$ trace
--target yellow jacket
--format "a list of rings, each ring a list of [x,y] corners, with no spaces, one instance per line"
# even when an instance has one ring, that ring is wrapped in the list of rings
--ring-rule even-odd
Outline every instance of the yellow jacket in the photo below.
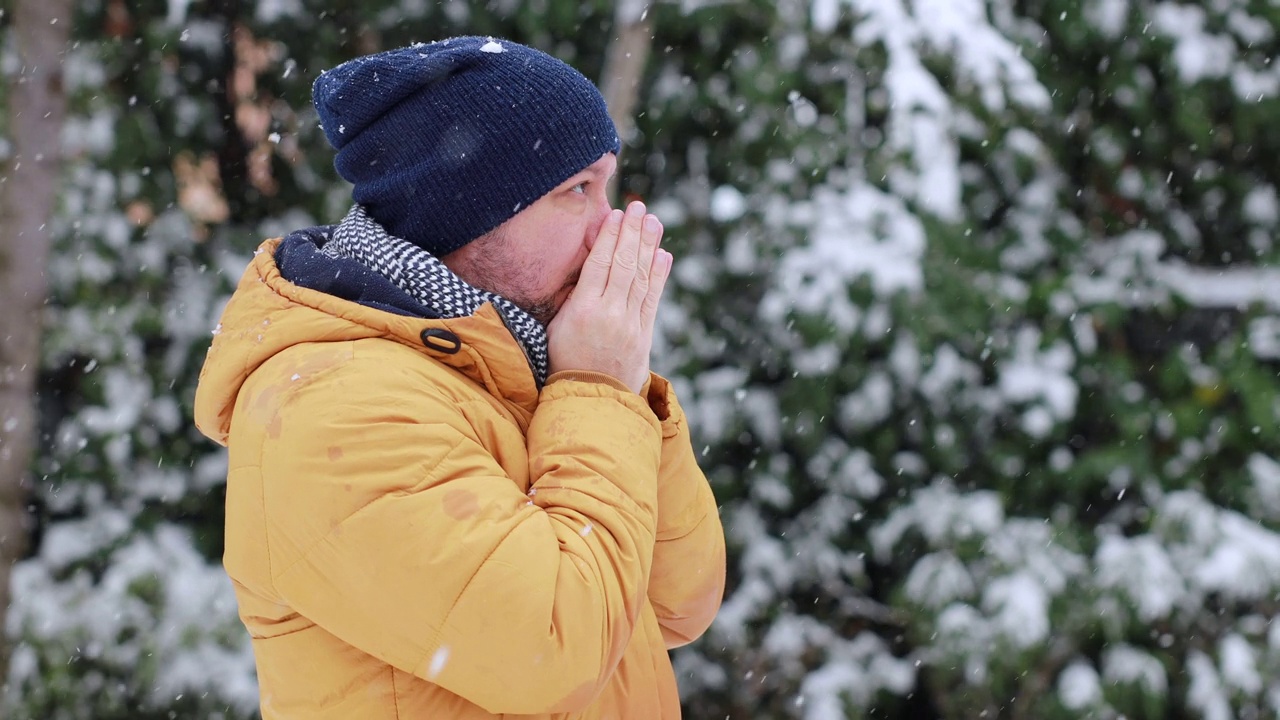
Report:
[[[724,538],[714,498],[695,460],[684,416],[666,380],[653,375],[645,399],[600,375],[559,373],[539,392],[524,354],[491,305],[461,319],[427,319],[384,311],[287,281],[274,262],[280,239],[264,242],[226,308],[200,377],[195,406],[196,424],[207,436],[229,448],[224,562],[254,647],[264,720],[423,718],[677,718],[681,712],[668,650],[704,633],[719,606],[724,588]]]

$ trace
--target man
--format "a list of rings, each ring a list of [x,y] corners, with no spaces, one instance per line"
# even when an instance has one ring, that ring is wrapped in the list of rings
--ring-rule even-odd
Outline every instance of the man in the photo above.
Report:
[[[668,383],[648,370],[654,319],[673,259],[659,244],[663,227],[640,203],[612,211],[605,193],[620,144],[599,91],[577,71],[547,55],[507,40],[465,37],[358,58],[319,76],[312,97],[356,204],[340,225],[301,230],[262,245],[223,313],[196,394],[196,423],[205,434],[229,447],[225,563],[255,649],[263,718],[369,720],[384,718],[675,718],[681,712],[668,650],[704,633],[720,604],[724,586],[724,539],[713,496],[694,456],[684,416]]]

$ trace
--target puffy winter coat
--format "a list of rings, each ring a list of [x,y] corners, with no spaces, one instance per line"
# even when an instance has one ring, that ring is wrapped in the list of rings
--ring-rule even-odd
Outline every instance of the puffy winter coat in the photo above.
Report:
[[[528,361],[491,304],[460,319],[430,319],[409,295],[350,262],[338,273],[316,249],[322,228],[263,243],[225,310],[200,378],[195,409],[197,426],[229,450],[224,563],[235,587],[241,617],[253,640],[264,719],[464,719],[502,717],[650,719],[679,717],[679,699],[667,650],[700,636],[719,608],[724,586],[724,539],[714,498],[696,463],[684,415],[667,381],[654,375],[644,398],[602,375],[560,373],[538,390]]]

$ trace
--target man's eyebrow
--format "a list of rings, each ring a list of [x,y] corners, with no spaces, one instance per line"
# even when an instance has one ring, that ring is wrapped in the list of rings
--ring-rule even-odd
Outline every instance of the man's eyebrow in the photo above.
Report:
[[[619,166],[615,162],[611,172],[606,173],[603,169],[597,166],[588,166],[572,176],[564,184],[572,186],[589,179],[594,181],[598,181],[602,178],[606,182],[616,176]]]
[[[584,168],[583,170],[567,179],[564,185],[575,186],[587,181],[595,182],[599,182],[604,174],[602,171],[594,168]],[[608,177],[603,179],[607,181]]]

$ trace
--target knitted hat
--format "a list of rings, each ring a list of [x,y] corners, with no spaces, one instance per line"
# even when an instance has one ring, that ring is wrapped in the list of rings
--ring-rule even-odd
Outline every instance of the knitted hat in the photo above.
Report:
[[[441,257],[493,229],[607,153],[620,150],[618,135],[599,90],[583,75],[555,57],[511,41],[481,37],[457,37],[356,58],[320,74],[313,86],[313,100],[329,143],[337,150],[335,166],[339,174],[354,185],[353,197],[385,230]]]

